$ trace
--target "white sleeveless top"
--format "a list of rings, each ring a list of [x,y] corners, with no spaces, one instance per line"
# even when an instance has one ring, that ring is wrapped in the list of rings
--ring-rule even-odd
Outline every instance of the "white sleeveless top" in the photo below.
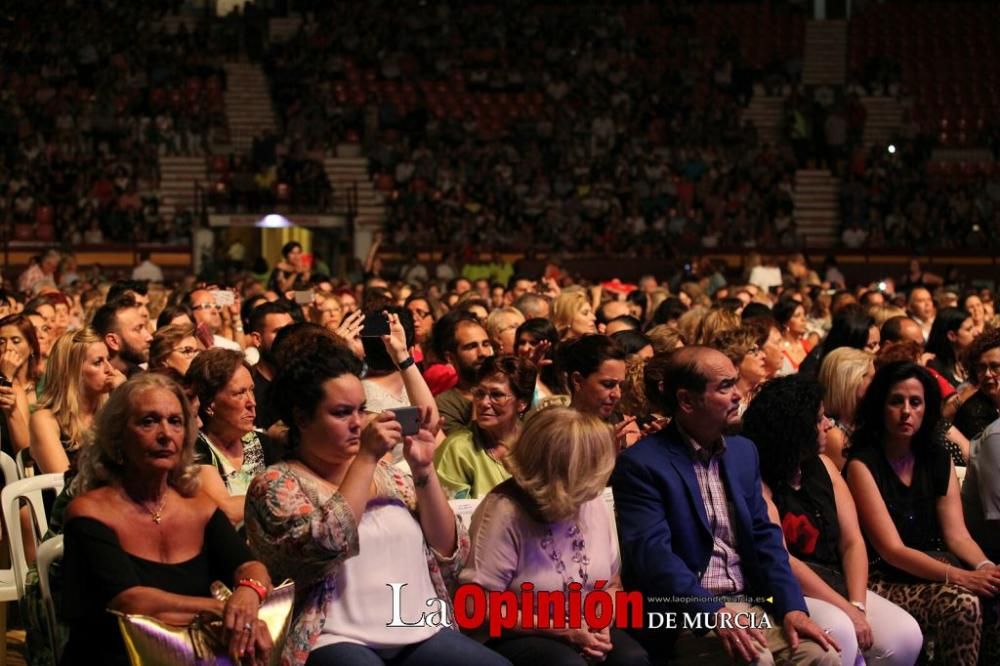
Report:
[[[336,593],[328,606],[323,630],[312,649],[343,642],[364,645],[376,650],[399,648],[428,639],[439,631],[441,627],[386,627],[393,620],[393,591],[387,583],[407,583],[399,595],[401,600],[399,618],[412,624],[424,614],[438,610],[438,604],[429,607],[425,601],[437,597],[424,554],[424,537],[420,524],[401,502],[379,497],[369,502],[358,527],[360,549],[359,554],[344,561],[336,577]]]

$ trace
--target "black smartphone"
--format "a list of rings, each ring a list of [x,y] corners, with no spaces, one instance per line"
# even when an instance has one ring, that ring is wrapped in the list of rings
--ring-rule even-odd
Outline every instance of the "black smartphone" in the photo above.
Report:
[[[657,420],[657,416],[650,414],[648,415],[640,416],[636,418],[636,423],[640,428],[645,427]]]
[[[415,407],[398,407],[390,410],[394,414],[395,420],[401,424],[402,428],[402,435],[409,436],[415,435],[419,432],[422,420],[419,408]]]
[[[383,312],[367,314],[360,335],[362,337],[378,337],[385,336],[390,334],[388,315]]]

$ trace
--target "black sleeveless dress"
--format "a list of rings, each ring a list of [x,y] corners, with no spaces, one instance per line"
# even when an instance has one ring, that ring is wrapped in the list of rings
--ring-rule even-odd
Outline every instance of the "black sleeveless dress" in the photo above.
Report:
[[[784,536],[789,553],[808,565],[833,588],[842,594],[846,593],[838,547],[840,536],[839,522],[833,486],[827,470],[819,456],[814,456],[801,463],[801,484],[799,490],[786,485],[772,489],[772,498],[777,508]]]
[[[210,597],[210,585],[218,579],[232,588],[235,569],[252,558],[246,545],[239,537],[221,510],[217,510],[205,526],[203,547],[200,553],[186,562],[166,564],[137,557],[123,550],[114,530],[97,520],[78,516],[67,523],[65,531],[63,618],[69,626],[70,634],[61,662],[62,666],[99,664],[128,666],[129,662],[115,616],[105,610],[112,599],[122,592],[135,586],[152,587],[180,595]]]
[[[951,471],[949,455],[942,447],[933,446],[925,457],[915,459],[910,486],[903,484],[889,463],[880,447],[851,448],[851,460],[857,459],[865,465],[871,473],[901,539],[906,546],[933,555],[946,556],[947,551],[937,514],[937,501],[947,493]],[[925,582],[884,562],[866,538],[872,571],[881,574],[887,581],[903,583]]]

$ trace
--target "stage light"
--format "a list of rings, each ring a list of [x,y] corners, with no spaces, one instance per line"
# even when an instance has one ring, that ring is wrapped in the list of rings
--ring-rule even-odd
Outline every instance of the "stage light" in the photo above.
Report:
[[[293,226],[293,223],[286,218],[280,215],[272,213],[264,217],[256,223],[256,226],[262,228],[288,228]]]

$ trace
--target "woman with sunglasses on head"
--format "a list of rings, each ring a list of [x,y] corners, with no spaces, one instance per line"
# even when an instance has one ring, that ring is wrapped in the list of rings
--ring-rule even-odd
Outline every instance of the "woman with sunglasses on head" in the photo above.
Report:
[[[448,436],[435,453],[435,466],[443,487],[453,498],[479,498],[510,476],[504,465],[503,460],[520,431],[521,419],[530,406],[534,391],[536,371],[531,363],[519,357],[504,355],[487,358],[477,372],[476,386],[472,390],[473,418],[470,427],[455,430]]]

